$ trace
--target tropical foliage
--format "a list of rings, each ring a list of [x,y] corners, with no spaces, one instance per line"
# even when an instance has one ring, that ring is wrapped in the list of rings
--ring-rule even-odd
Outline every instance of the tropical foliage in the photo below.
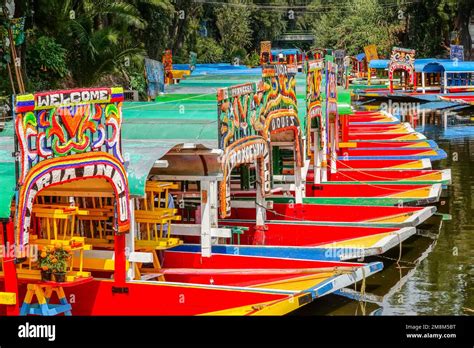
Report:
[[[386,0],[220,0],[211,1],[162,0],[15,0],[15,17],[26,17],[26,40],[18,49],[21,60],[21,71],[28,90],[81,86],[92,86],[107,83],[121,84],[126,88],[144,90],[143,67],[144,57],[160,60],[164,49],[171,49],[175,63],[186,63],[191,51],[197,52],[199,63],[230,62],[252,65],[258,64],[259,41],[269,40],[280,46],[296,46],[306,50],[310,44],[279,40],[282,34],[289,33],[313,34],[315,38],[314,47],[343,48],[350,54],[360,53],[366,44],[376,44],[381,55],[388,55],[393,45],[414,48],[420,56],[446,56],[449,45],[453,40],[470,48],[469,22],[474,4],[473,0],[430,0],[408,1]],[[11,93],[6,63],[10,58],[4,39],[0,68],[0,94],[6,95]],[[1,26],[8,21],[0,15]]]

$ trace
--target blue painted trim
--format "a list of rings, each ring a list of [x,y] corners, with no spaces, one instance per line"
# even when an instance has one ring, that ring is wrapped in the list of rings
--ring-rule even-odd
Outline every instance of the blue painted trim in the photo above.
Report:
[[[334,249],[314,247],[299,247],[277,246],[268,246],[222,245],[212,246],[212,253],[230,255],[254,256],[278,258],[291,259],[296,259],[320,261],[342,261],[340,256],[347,252],[346,248],[340,248]],[[172,251],[201,252],[201,247],[197,244],[185,244],[168,250]]]

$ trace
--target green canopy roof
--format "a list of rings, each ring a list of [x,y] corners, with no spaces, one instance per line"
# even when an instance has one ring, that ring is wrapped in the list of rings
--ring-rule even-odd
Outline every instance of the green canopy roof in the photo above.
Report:
[[[16,181],[15,172],[15,163],[12,154],[14,150],[14,144],[13,137],[5,135],[3,131],[0,134],[0,218],[10,218],[10,209],[13,196],[15,192]]]
[[[168,89],[173,93],[166,94],[157,98],[156,102],[132,102],[123,104],[122,146],[129,182],[131,195],[143,196],[147,177],[155,162],[177,145],[192,143],[210,149],[215,149],[218,145],[217,102],[216,94],[217,88],[226,87],[238,84],[257,81],[259,76],[240,75],[226,76],[213,75],[187,78],[177,85]],[[10,214],[10,207],[16,185],[14,160],[12,156],[13,148],[13,125],[10,121],[0,133],[0,218],[8,218]],[[297,74],[297,89],[298,109],[303,128],[305,128],[305,87],[304,74]],[[350,113],[350,91],[339,88],[338,93],[338,106],[340,114]]]

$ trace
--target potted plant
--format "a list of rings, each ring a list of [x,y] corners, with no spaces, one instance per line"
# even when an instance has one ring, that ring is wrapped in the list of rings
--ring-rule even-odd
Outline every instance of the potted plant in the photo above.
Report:
[[[44,281],[51,281],[52,277],[52,263],[50,257],[50,249],[47,247],[41,247],[38,253],[38,264],[41,270],[41,279]]]
[[[52,268],[55,280],[55,281],[60,282],[65,282],[66,278],[66,274],[67,266],[68,262],[71,257],[71,248],[67,246],[65,247],[60,244],[56,244],[51,253],[51,258]]]

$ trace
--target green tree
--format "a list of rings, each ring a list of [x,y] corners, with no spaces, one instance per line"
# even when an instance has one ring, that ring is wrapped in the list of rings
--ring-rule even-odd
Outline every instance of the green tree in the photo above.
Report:
[[[196,47],[197,58],[199,63],[215,63],[223,61],[224,50],[213,38],[207,37],[198,37]]]
[[[252,44],[252,31],[250,27],[251,13],[249,6],[236,0],[230,0],[228,5],[225,5],[215,8],[216,26],[218,28],[220,40],[219,41],[224,50],[224,57],[229,61],[236,57],[240,57],[242,60],[246,55],[246,49]]]
[[[397,18],[396,13],[392,7],[384,6],[383,3],[377,0],[351,0],[342,6],[340,2],[325,2],[319,0],[313,2],[311,7],[313,11],[320,11],[322,15],[313,27],[317,46],[322,47],[345,49],[349,54],[354,55],[361,52],[366,45],[372,44],[376,44],[380,52],[389,52],[394,44],[398,43],[398,33],[404,28],[404,23]]]
[[[259,1],[259,6],[253,5],[251,8],[250,25],[252,32],[252,47],[259,51],[260,47],[259,43],[262,41],[273,41],[286,30],[287,24],[286,20],[287,18],[287,14],[286,1],[282,0],[267,0],[263,1]]]

